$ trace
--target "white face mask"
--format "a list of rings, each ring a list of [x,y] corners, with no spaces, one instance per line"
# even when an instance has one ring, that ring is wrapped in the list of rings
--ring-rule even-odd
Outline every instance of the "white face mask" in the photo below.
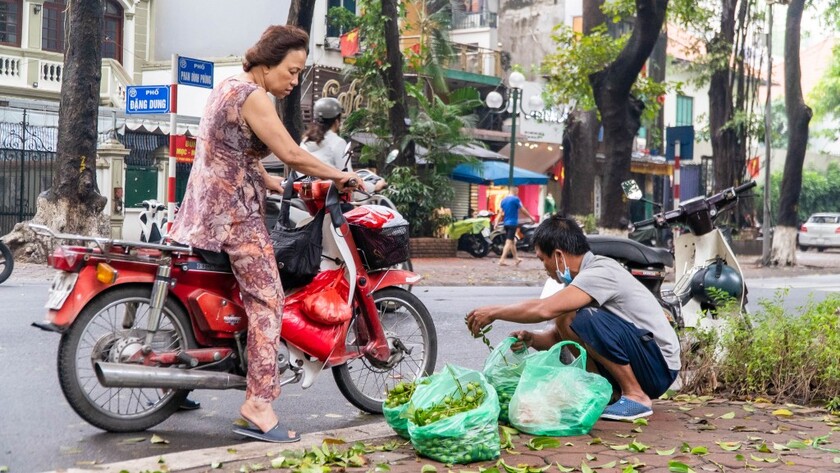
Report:
[[[565,269],[564,272],[561,273],[559,269],[559,264],[557,259],[556,252],[555,254],[556,274],[558,281],[562,282],[567,285],[570,285],[574,277],[571,276],[569,268],[566,263],[565,257],[561,252],[561,255]]]

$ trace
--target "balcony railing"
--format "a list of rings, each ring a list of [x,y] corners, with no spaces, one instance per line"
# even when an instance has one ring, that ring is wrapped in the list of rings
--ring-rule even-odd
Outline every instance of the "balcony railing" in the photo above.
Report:
[[[454,30],[463,29],[488,28],[497,28],[497,13],[488,11],[478,12],[464,12],[454,11],[453,15],[451,28]]]
[[[64,74],[63,56],[58,53],[27,49],[0,46],[0,88],[5,88],[5,92],[14,95],[26,96],[31,95],[37,89],[37,94],[43,98],[58,98]],[[124,107],[126,87],[134,82],[119,62],[108,58],[102,60],[102,79],[100,89],[100,101],[102,105]]]
[[[447,68],[461,71],[491,76],[501,77],[502,73],[501,60],[501,52],[499,51],[488,49],[465,44],[453,43],[452,45],[455,51],[454,57],[449,60],[447,64]]]

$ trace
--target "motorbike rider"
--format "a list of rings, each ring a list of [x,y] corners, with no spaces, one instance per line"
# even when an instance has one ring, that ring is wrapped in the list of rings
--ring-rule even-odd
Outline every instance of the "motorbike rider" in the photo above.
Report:
[[[325,163],[337,169],[353,172],[350,160],[346,159],[345,152],[347,142],[338,135],[342,121],[343,107],[338,99],[331,97],[322,97],[313,104],[313,120],[305,132],[300,146]],[[366,192],[371,193],[384,189],[388,184],[380,176],[375,183],[365,179],[362,183]]]
[[[652,400],[665,392],[676,378],[681,365],[678,339],[654,296],[626,270],[610,258],[592,255],[584,233],[575,221],[556,214],[541,223],[535,233],[536,252],[550,277],[567,286],[547,299],[535,299],[507,305],[485,306],[474,309],[467,316],[468,326],[474,335],[495,319],[523,323],[554,322],[542,331],[517,331],[513,333],[519,340],[514,349],[530,346],[538,350],[546,350],[561,341],[572,340],[582,345],[589,354],[587,370],[600,373],[613,384],[615,402],[607,407],[601,418],[617,420],[629,420],[652,415]]]
[[[518,219],[520,208],[532,222],[535,220],[528,210],[522,205],[521,201],[518,197],[518,188],[513,186],[510,191],[509,195],[502,199],[500,206],[504,214],[503,223],[505,230],[505,242],[500,259],[498,263],[501,266],[506,266],[505,260],[508,254],[511,254],[517,266],[521,263],[522,259],[518,257],[515,241],[515,237],[518,226]]]
[[[248,361],[247,388],[240,414],[256,428],[235,428],[239,434],[270,442],[287,442],[300,440],[299,435],[281,425],[271,404],[280,394],[277,363],[284,296],[270,238],[264,220],[266,190],[282,191],[280,178],[268,174],[259,160],[272,152],[288,166],[306,174],[333,180],[340,189],[359,177],[327,165],[296,145],[278,117],[269,93],[279,100],[286,97],[298,83],[300,73],[305,67],[309,38],[307,33],[297,27],[275,25],[267,28],[255,45],[246,52],[241,74],[224,80],[214,88],[208,99],[198,135],[195,159],[182,205],[169,235],[172,240],[202,250],[227,253],[248,317],[247,350]]]

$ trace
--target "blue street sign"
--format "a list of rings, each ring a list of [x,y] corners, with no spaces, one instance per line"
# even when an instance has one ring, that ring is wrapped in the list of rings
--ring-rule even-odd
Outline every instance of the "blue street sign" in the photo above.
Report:
[[[163,85],[156,86],[127,86],[126,114],[162,114],[169,113],[170,109],[170,91],[169,86]]]
[[[177,82],[180,84],[213,89],[213,71],[214,65],[212,62],[199,60],[185,57],[179,57],[178,62],[178,67]]]
[[[678,140],[680,143],[680,151],[679,155],[681,160],[691,160],[693,157],[693,149],[695,134],[694,126],[684,126],[666,127],[666,159],[669,161],[675,161],[675,145]]]

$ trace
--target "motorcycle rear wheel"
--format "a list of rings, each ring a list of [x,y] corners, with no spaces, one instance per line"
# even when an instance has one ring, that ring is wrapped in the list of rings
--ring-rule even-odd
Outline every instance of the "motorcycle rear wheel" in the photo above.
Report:
[[[491,247],[493,251],[497,256],[501,256],[502,254],[505,242],[505,234],[498,234],[493,237],[491,243]]]
[[[490,245],[486,238],[479,234],[477,235],[468,235],[460,238],[466,238],[465,246],[468,253],[472,256],[477,258],[481,258],[487,255],[490,249]]]
[[[13,270],[14,264],[13,254],[7,246],[0,240],[0,283],[2,283],[9,278]]]
[[[129,286],[116,288],[98,296],[83,309],[68,331],[62,335],[58,352],[58,373],[61,388],[68,402],[77,414],[92,425],[110,432],[132,432],[143,431],[164,421],[174,413],[188,394],[189,390],[171,390],[148,388],[108,388],[101,385],[94,372],[94,361],[116,362],[137,350],[145,335],[150,307],[151,287]],[[191,330],[189,317],[177,303],[168,299],[161,314],[160,328],[151,346],[155,351],[188,349],[196,346]]]
[[[398,287],[389,287],[373,293],[374,301],[379,311],[380,319],[391,349],[400,343],[412,352],[406,353],[403,359],[390,368],[377,367],[369,359],[362,357],[333,368],[333,376],[340,391],[351,404],[364,411],[375,414],[382,414],[382,405],[388,391],[400,382],[409,382],[432,373],[435,367],[437,355],[437,341],[436,332],[432,318],[424,304],[414,295]],[[347,336],[347,344],[352,346],[357,338],[352,325]]]

